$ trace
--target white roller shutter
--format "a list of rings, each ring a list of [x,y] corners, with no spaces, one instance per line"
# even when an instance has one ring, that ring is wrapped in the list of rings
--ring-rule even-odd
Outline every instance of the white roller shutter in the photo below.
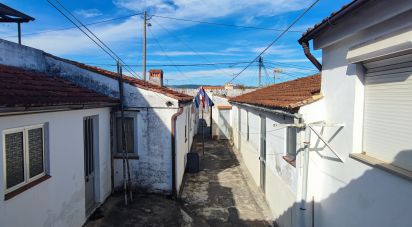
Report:
[[[365,94],[363,144],[363,149],[365,152],[383,160],[407,169],[412,170],[412,54],[407,54],[401,56],[363,63],[367,70],[365,78]]]

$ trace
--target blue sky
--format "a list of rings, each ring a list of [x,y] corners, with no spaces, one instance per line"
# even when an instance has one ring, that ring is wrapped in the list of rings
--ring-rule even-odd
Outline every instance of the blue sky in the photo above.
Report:
[[[204,84],[217,85],[226,83],[250,61],[278,35],[279,31],[229,27],[189,22],[164,18],[160,16],[243,26],[282,29],[286,27],[313,2],[306,0],[154,0],[148,1],[140,0],[59,0],[84,23],[91,23],[120,17],[124,18],[94,25],[88,27],[94,32],[140,75],[142,70],[142,16],[123,17],[146,10],[153,16],[150,20],[151,26],[147,35],[147,59],[148,69],[159,68],[164,69],[166,84]],[[23,43],[56,55],[115,71],[115,62],[77,29],[52,31],[54,30],[74,26],[60,14],[45,0],[7,0],[2,2],[37,19],[33,22],[23,25]],[[303,31],[317,23],[350,0],[322,0],[303,17],[297,24],[263,55],[265,69],[262,74],[262,84],[272,84],[274,76],[273,69],[281,69],[284,73],[276,75],[276,83],[316,73],[316,69],[306,58],[297,42]],[[234,83],[255,86],[258,80],[258,67],[256,62],[232,82]],[[1,37],[16,42],[16,25],[1,23],[0,27]],[[195,64],[198,63],[232,63],[234,64],[196,66],[163,66],[178,64]],[[321,52],[315,51],[315,56],[321,60]]]

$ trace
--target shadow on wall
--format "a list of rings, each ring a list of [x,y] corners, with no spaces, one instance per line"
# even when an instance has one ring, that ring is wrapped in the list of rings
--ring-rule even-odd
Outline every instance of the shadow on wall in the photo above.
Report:
[[[230,147],[227,140],[209,140],[205,144],[205,156],[201,159],[200,172],[195,174],[187,174],[185,185],[182,195],[182,202],[189,215],[204,220],[210,226],[268,226],[269,223],[266,221],[260,209],[246,183],[246,179],[239,171],[239,163],[236,157],[228,148]],[[197,152],[201,155],[201,146],[195,146],[202,141],[197,138],[191,152]]]
[[[133,186],[136,190],[163,193],[170,193],[172,181],[171,128],[171,121],[172,115],[178,111],[176,105],[169,110],[167,102],[175,103],[176,101],[158,93],[149,91],[135,87],[127,83],[124,83],[124,90],[125,108],[130,108],[134,111],[128,111],[126,117],[134,118],[134,143],[133,152],[129,155],[136,157],[130,160],[130,169]],[[77,66],[73,64],[51,57],[46,57],[47,69],[48,73],[66,79],[79,86],[99,92],[112,97],[119,98],[118,82],[117,80]],[[113,153],[115,157],[114,164],[114,187],[121,188],[123,177],[122,163],[121,154],[119,154],[116,142],[116,121],[114,118],[112,127],[113,131]],[[114,113],[111,117],[115,118],[118,113]],[[180,131],[184,133],[184,126]],[[185,139],[183,134],[180,138]],[[135,159],[138,155],[139,159]]]
[[[360,176],[348,182],[341,180],[339,181],[345,185],[325,198],[320,200],[314,198],[315,202],[311,201],[313,196],[308,195],[308,200],[306,214],[310,217],[314,214],[314,219],[309,218],[307,226],[320,226],[325,227],[334,226],[339,227],[356,226],[372,226],[376,227],[399,226],[409,226],[412,222],[412,217],[410,212],[412,209],[412,182],[401,177],[387,172],[373,166],[372,168],[367,170]],[[401,151],[396,157],[395,163],[400,160],[412,157],[412,149]],[[300,203],[295,203],[276,220],[280,223],[291,210],[293,206],[300,207]],[[325,192],[330,185],[323,185]],[[360,162],[354,165],[367,165]],[[307,183],[311,184],[310,177]],[[358,162],[354,160],[346,160],[348,161]],[[295,216],[299,217],[300,213]]]

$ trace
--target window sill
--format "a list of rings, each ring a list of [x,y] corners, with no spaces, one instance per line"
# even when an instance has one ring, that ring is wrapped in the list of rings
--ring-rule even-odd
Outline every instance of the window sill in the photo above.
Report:
[[[289,155],[285,155],[284,157],[283,155],[283,159],[288,163],[294,167],[296,167],[296,159],[293,157]]]
[[[139,156],[136,154],[129,153],[128,155],[128,159],[135,160],[139,160]],[[119,153],[117,153],[113,155],[113,158],[116,159],[123,159],[123,154]]]
[[[412,181],[412,171],[407,170],[396,166],[381,160],[368,155],[364,152],[360,153],[353,153],[349,155],[351,158],[369,165],[380,169],[398,176],[404,178],[404,179]]]
[[[52,177],[50,175],[46,175],[42,177],[33,181],[22,186],[21,187],[14,190],[5,194],[4,196],[4,200],[8,200],[27,190],[33,187],[50,178]]]

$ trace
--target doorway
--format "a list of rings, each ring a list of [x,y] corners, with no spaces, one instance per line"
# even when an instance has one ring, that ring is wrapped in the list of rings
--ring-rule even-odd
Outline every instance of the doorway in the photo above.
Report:
[[[97,135],[98,137],[97,128],[97,121],[96,117],[85,117],[83,121],[84,137],[84,162],[85,184],[85,200],[86,216],[90,215],[96,205],[96,187],[95,189],[96,176],[95,172],[96,170],[95,166],[95,162],[97,151],[97,140],[98,142]]]

